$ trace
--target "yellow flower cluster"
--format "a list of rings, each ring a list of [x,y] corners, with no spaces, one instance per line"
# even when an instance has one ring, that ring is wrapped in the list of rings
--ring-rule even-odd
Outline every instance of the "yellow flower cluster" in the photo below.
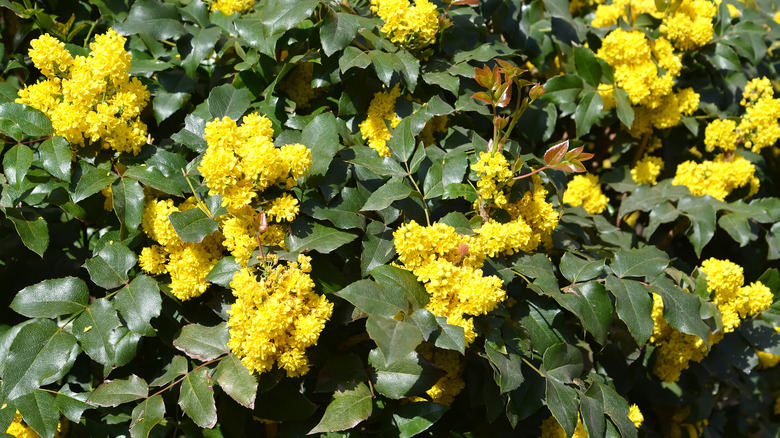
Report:
[[[731,154],[727,156],[720,153],[714,160],[697,163],[693,161],[687,161],[678,165],[672,184],[686,186],[694,196],[700,196],[709,195],[719,200],[724,200],[734,190],[749,185],[750,189],[747,197],[753,196],[758,190],[760,184],[758,178],[754,176],[755,168],[748,160],[739,155]]]
[[[701,271],[706,275],[707,289],[710,294],[710,300],[719,308],[723,325],[722,330],[709,336],[708,343],[712,346],[721,340],[726,333],[733,332],[745,317],[757,314],[767,309],[772,303],[773,295],[769,289],[759,281],[745,286],[743,272],[741,267],[729,261],[711,258],[701,263]],[[653,371],[659,378],[668,382],[677,381],[682,371],[688,368],[690,361],[699,362],[708,354],[707,344],[696,336],[682,333],[669,326],[663,316],[663,301],[659,295],[653,294],[654,304],[652,314],[655,324],[650,341],[659,346],[656,352],[656,361]]]
[[[61,42],[47,34],[32,41],[29,53],[34,64],[46,78],[19,91],[17,102],[36,108],[46,114],[51,120],[55,135],[61,136],[74,145],[84,145],[86,141],[99,142],[103,148],[138,154],[147,139],[147,127],[138,117],[150,99],[146,86],[135,78],[129,78],[131,56],[124,48],[126,39],[110,28],[105,34],[96,36],[88,56],[72,57]]]
[[[174,212],[185,211],[195,207],[196,200],[191,197],[179,206],[175,206],[173,200],[150,199],[145,204],[142,222],[142,228],[146,235],[159,244],[143,248],[138,260],[143,271],[151,275],[169,274],[171,279],[171,293],[180,300],[184,301],[203,295],[210,283],[204,278],[222,257],[222,235],[218,232],[204,238],[200,243],[184,242],[179,238],[170,221],[169,215]]]
[[[764,147],[773,146],[780,138],[780,126],[777,122],[780,118],[780,99],[774,98],[774,92],[771,82],[767,77],[750,80],[745,88],[741,105],[745,107],[745,113],[738,126],[738,132],[743,136],[744,146],[759,154]]]
[[[567,438],[565,431],[555,418],[551,416],[543,421],[541,427],[541,438]],[[634,424],[637,429],[640,428],[644,420],[643,416],[637,404],[630,405],[628,417]],[[578,421],[572,438],[588,438],[589,436],[585,428],[581,418],[578,413]]]
[[[606,209],[609,200],[602,192],[596,175],[590,174],[580,174],[574,176],[568,184],[563,196],[563,202],[575,206],[582,206],[586,212],[593,214],[600,214]]]
[[[646,155],[639,161],[636,164],[631,170],[631,174],[634,181],[638,184],[644,184],[655,185],[657,182],[657,178],[664,167],[664,160],[660,157]]]
[[[500,151],[493,151],[491,152],[481,152],[479,160],[471,168],[478,175],[477,188],[479,194],[486,204],[492,203],[502,209],[507,203],[507,199],[503,188],[510,187],[514,184],[513,176],[513,172],[504,154]]]
[[[313,292],[314,284],[309,274],[311,257],[300,255],[297,262],[282,264],[268,257],[269,263],[258,273],[254,267],[241,269],[234,277],[230,285],[237,300],[228,311],[230,336],[228,346],[232,352],[242,359],[242,363],[250,370],[261,373],[270,369],[276,364],[280,369],[284,369],[289,377],[299,376],[308,372],[310,366],[305,353],[306,348],[316,344],[321,332],[332,313],[333,305],[326,298]]]
[[[234,13],[242,14],[251,10],[254,5],[254,0],[213,0],[210,7],[211,11],[219,11],[226,15],[231,15]]]
[[[662,18],[663,14],[658,12],[654,0],[615,0],[610,4],[599,5],[596,10],[594,18],[591,23],[595,27],[609,27],[617,24],[620,17],[633,23],[639,15],[647,13],[652,15],[657,18]],[[628,15],[629,10],[631,14],[630,21]]]
[[[12,422],[5,431],[6,434],[19,438],[41,438],[33,429],[25,423],[19,411],[16,411],[14,418]],[[64,419],[58,423],[56,433],[54,434],[54,438],[59,438],[67,436],[69,425],[68,420]]]
[[[691,89],[682,89],[675,93],[673,90],[674,78],[679,75],[682,67],[680,56],[675,54],[671,43],[663,37],[650,41],[642,31],[626,31],[617,28],[605,37],[597,55],[613,67],[615,84],[628,94],[631,104],[635,106],[635,118],[630,133],[637,137],[652,131],[652,128],[663,129],[675,126],[680,123],[682,116],[692,114],[698,107],[699,95]],[[605,88],[599,92],[605,94],[608,90]]]
[[[465,385],[462,375],[465,369],[465,360],[459,352],[452,350],[446,350],[435,347],[427,342],[419,345],[417,350],[420,355],[432,363],[433,365],[446,373],[429,389],[426,392],[431,401],[447,406],[451,405],[457,395],[461,392]]]
[[[279,83],[279,88],[291,98],[296,104],[296,109],[307,109],[310,105],[310,100],[314,99],[322,95],[324,89],[318,88],[313,88],[312,84],[314,63],[308,62],[303,62],[287,73]]]
[[[367,113],[367,118],[359,124],[360,131],[363,137],[371,148],[375,149],[381,157],[390,157],[390,151],[385,142],[392,137],[385,121],[388,120],[391,128],[395,128],[399,124],[401,120],[395,112],[395,103],[397,98],[400,97],[400,84],[396,84],[394,88],[389,92],[376,92],[369,106]]]
[[[389,36],[392,42],[408,50],[417,51],[424,49],[435,42],[439,26],[439,19],[436,5],[428,0],[416,0],[413,7],[408,0],[371,0],[371,10],[379,16],[385,23],[381,29],[383,33]]]
[[[708,124],[705,130],[705,147],[708,152],[713,152],[716,147],[725,152],[735,151],[739,140],[739,136],[736,123],[732,120],[728,120],[716,119]]]
[[[296,180],[304,175],[311,166],[312,158],[310,150],[301,144],[285,145],[280,148],[274,147],[272,123],[269,119],[254,112],[244,117],[240,127],[229,117],[214,120],[206,124],[205,135],[208,147],[198,168],[210,190],[209,195],[222,195],[222,205],[230,209],[237,209],[249,204],[261,192],[269,187],[282,184],[288,189],[298,184]],[[297,214],[297,200],[294,205],[287,205],[287,211],[277,210],[283,216],[290,217]]]
[[[683,0],[679,7],[673,12],[666,14],[660,28],[661,33],[674,43],[676,48],[686,51],[693,50],[707,44],[713,37],[713,19],[717,13],[718,7],[715,3],[709,0]]]

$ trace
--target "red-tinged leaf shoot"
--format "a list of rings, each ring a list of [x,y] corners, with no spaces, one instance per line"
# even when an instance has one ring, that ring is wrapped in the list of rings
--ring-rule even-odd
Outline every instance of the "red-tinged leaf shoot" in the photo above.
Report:
[[[474,6],[478,6],[479,2],[479,0],[455,0],[451,2],[454,5],[463,5]]]
[[[529,93],[529,97],[533,100],[537,100],[539,98],[544,94],[545,90],[543,86],[539,84],[535,84]]]
[[[500,87],[504,84],[501,76],[500,69],[496,66],[493,71],[493,82],[491,90],[495,93]]]
[[[494,120],[494,124],[496,128],[500,130],[505,128],[509,121],[509,118],[505,116],[497,116]]]
[[[492,73],[486,65],[481,68],[475,66],[475,74],[474,79],[482,86],[488,89],[492,90],[494,82]]]
[[[507,82],[502,85],[494,96],[496,101],[497,106],[502,107],[506,107],[511,102],[512,92],[511,82]]]
[[[544,160],[547,165],[554,165],[560,163],[564,156],[565,156],[569,146],[569,140],[564,141],[551,147],[545,152],[544,156]]]
[[[486,92],[478,92],[473,95],[474,96],[472,97],[485,103],[492,106],[493,102],[490,97]]]

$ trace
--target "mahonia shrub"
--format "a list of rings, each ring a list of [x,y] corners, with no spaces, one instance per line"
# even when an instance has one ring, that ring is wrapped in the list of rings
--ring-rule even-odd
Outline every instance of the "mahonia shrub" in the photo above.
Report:
[[[10,2],[3,2],[0,108],[2,148],[0,276],[7,284],[0,326],[0,432],[16,437],[294,437],[531,436],[535,437],[772,436],[780,435],[780,165],[779,7],[774,1],[688,0],[352,0],[151,0]]]

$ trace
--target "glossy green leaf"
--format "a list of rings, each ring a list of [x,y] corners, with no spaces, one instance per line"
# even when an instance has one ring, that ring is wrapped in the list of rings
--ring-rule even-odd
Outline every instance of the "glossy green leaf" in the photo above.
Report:
[[[617,88],[612,92],[616,102],[616,112],[621,123],[629,128],[632,126],[635,119],[635,114],[627,93],[623,89]]]
[[[417,326],[404,321],[400,321],[390,317],[374,314],[370,315],[366,325],[366,330],[371,338],[376,343],[386,360],[385,365],[387,366],[408,356],[423,340],[422,332]]]
[[[566,252],[561,259],[559,267],[562,275],[570,281],[574,283],[590,280],[597,277],[603,272],[604,264],[604,260],[588,260],[577,256],[570,252]]]
[[[109,290],[126,284],[128,280],[128,272],[136,263],[136,255],[126,246],[118,242],[112,242],[102,247],[95,257],[87,260],[84,265],[88,272],[92,281],[99,286]]]
[[[215,27],[209,28],[202,28],[197,31],[192,41],[192,50],[186,58],[182,62],[182,66],[188,75],[193,77],[198,67],[201,63],[214,49],[217,42],[221,35],[221,30]]]
[[[691,196],[681,199],[678,203],[677,208],[683,212],[690,221],[691,225],[686,232],[686,235],[693,246],[697,256],[700,256],[703,249],[715,234],[716,222],[716,210],[713,206],[714,199],[708,196],[702,197],[696,197]]]
[[[599,93],[593,90],[583,90],[580,96],[580,101],[575,111],[574,116],[577,131],[577,137],[582,137],[587,133],[598,119],[603,107],[603,99]]]
[[[575,378],[579,377],[583,370],[583,359],[582,354],[576,347],[561,342],[546,349],[543,356],[543,366],[545,375],[564,383],[570,382]]]
[[[385,359],[380,349],[373,349],[368,356],[369,363],[372,367],[375,378],[373,386],[376,391],[385,396],[393,399],[397,399],[423,393],[433,385],[441,376],[430,363],[415,352],[411,352],[406,357],[391,364],[385,366]]]
[[[99,387],[95,389],[89,398],[88,402],[95,405],[106,407],[113,407],[139,399],[148,397],[148,386],[145,380],[135,375],[132,375],[128,378],[104,381]]]
[[[407,270],[391,265],[382,265],[373,269],[370,273],[384,293],[391,294],[391,290],[399,290],[403,293],[414,309],[424,308],[427,304],[430,298],[428,293],[419,281],[415,275]]]
[[[625,399],[618,394],[615,390],[595,381],[585,394],[591,398],[601,403],[603,407],[603,411],[610,419],[620,432],[620,436],[628,438],[635,438],[637,435],[637,430],[633,422],[628,418],[629,406]]]
[[[559,105],[574,102],[582,90],[583,86],[583,82],[581,78],[573,74],[554,76],[545,83],[545,93],[541,98]]]
[[[395,250],[393,242],[393,230],[382,223],[378,221],[371,221],[366,229],[365,237],[362,243],[363,250],[361,253],[361,273],[364,277],[373,269],[384,265],[390,261],[395,255]]]
[[[249,89],[237,89],[229,84],[224,84],[211,90],[207,101],[209,111],[212,117],[217,118],[228,117],[236,121],[242,117],[249,107],[251,100]]]
[[[401,438],[407,438],[416,436],[428,429],[442,417],[449,408],[441,404],[424,401],[420,401],[403,405],[394,410],[392,418],[393,424],[398,431]]]
[[[575,66],[577,75],[581,77],[584,81],[592,86],[596,87],[600,84],[602,73],[601,65],[599,64],[598,59],[592,50],[586,47],[575,47],[572,49],[574,56]]]
[[[620,279],[610,274],[606,279],[606,288],[615,296],[617,313],[619,317],[626,325],[639,346],[644,345],[647,341],[652,333],[654,324],[651,314],[653,306],[653,301],[648,289],[646,286],[637,281],[625,279]]]
[[[4,134],[20,142],[26,136],[35,138],[52,135],[53,131],[51,121],[40,111],[31,107],[22,104],[11,102],[0,104],[0,133]]]
[[[158,168],[144,165],[134,165],[127,168],[123,174],[123,178],[129,178],[137,181],[145,185],[172,195],[182,196],[182,190],[173,180],[165,176]]]
[[[408,309],[408,302],[402,291],[397,289],[391,288],[385,289],[375,282],[370,280],[360,280],[351,284],[337,293],[338,296],[348,301],[356,307],[369,315],[380,315],[392,318],[400,312],[406,312]]]
[[[574,292],[582,297],[580,309],[581,313],[578,315],[583,322],[586,330],[591,333],[599,344],[606,345],[608,332],[613,318],[614,312],[612,301],[607,294],[603,284],[596,281],[590,281],[590,282],[574,285],[571,288]]]
[[[3,370],[3,379],[0,385],[0,393],[3,402],[9,401],[30,393],[42,386],[56,381],[69,371],[80,350],[75,338],[69,333],[60,329],[52,320],[44,319],[37,319],[20,329],[10,346]]]
[[[70,182],[71,176],[71,168],[73,152],[70,147],[69,143],[63,137],[55,136],[44,141],[38,148],[43,167],[46,170],[53,176],[66,182]]]
[[[257,394],[258,382],[256,375],[246,368],[238,358],[234,354],[230,354],[222,359],[213,374],[214,381],[218,383],[221,388],[238,403],[251,409],[254,407],[256,394]]]
[[[320,29],[320,38],[323,50],[327,56],[331,56],[336,52],[345,48],[356,36],[360,23],[358,16],[350,14],[338,12],[328,9]]]
[[[130,432],[132,438],[147,438],[150,434],[151,430],[164,419],[165,411],[165,405],[161,395],[155,395],[139,403],[133,410],[131,415]]]
[[[485,342],[485,353],[494,371],[494,379],[502,394],[517,389],[525,380],[522,371],[522,359],[515,351],[499,351],[493,343],[489,342]]]
[[[267,30],[269,35],[283,32],[294,27],[303,20],[311,15],[315,7],[320,3],[319,0],[281,0],[269,4],[264,7],[261,15],[263,23]]]
[[[5,176],[9,184],[16,185],[20,184],[27,174],[31,166],[33,159],[33,151],[27,146],[23,144],[16,144],[3,154],[3,167]]]
[[[15,400],[13,404],[22,416],[24,422],[35,430],[40,436],[49,437],[54,437],[58,430],[58,425],[60,418],[54,397],[48,392],[41,390],[36,390],[31,393],[23,396]]]
[[[361,211],[372,211],[384,209],[388,207],[394,202],[409,197],[413,190],[410,186],[401,181],[395,180],[391,180],[375,191],[370,195],[365,204],[361,209]]]
[[[393,130],[391,138],[387,142],[387,146],[396,157],[402,162],[407,162],[412,156],[417,145],[411,124],[413,122],[411,117],[404,118]]]
[[[151,319],[160,315],[162,299],[161,301],[159,288],[156,281],[144,275],[138,275],[131,282],[117,293],[113,300],[113,304],[125,321],[128,328],[134,332],[148,336],[152,336],[156,333],[150,323]]]
[[[327,254],[357,238],[357,235],[340,231],[315,223],[307,222],[299,219],[293,222],[291,231],[286,237],[286,246],[291,251],[316,251],[323,254]]]
[[[210,282],[224,287],[228,287],[234,276],[240,269],[242,266],[235,262],[235,258],[231,256],[227,256],[220,259],[215,265],[206,277],[205,279]]]
[[[572,436],[577,424],[579,404],[577,391],[556,379],[551,378],[547,378],[545,395],[548,408],[558,422],[563,428],[567,436]]]
[[[90,168],[79,180],[72,195],[72,199],[75,204],[99,192],[103,189],[111,185],[119,176],[113,172],[104,169],[96,168]]]
[[[115,348],[111,338],[111,332],[119,327],[120,323],[117,313],[106,298],[101,298],[91,303],[87,309],[77,318],[73,322],[73,328],[72,332],[85,352],[94,360],[109,367],[114,364],[115,356]]]
[[[647,246],[640,249],[621,250],[616,253],[614,260],[610,263],[610,267],[617,277],[641,277],[652,278],[656,277],[662,273],[669,263],[669,259],[666,253],[652,246]]]
[[[338,391],[334,395],[332,402],[328,405],[322,418],[318,424],[308,434],[338,431],[352,428],[366,419],[371,415],[373,405],[371,392],[365,383],[360,382],[354,388]]]
[[[301,142],[312,151],[312,166],[309,173],[311,175],[325,175],[333,159],[338,151],[342,147],[340,143],[336,118],[330,113],[324,113],[317,116],[308,123],[304,128],[301,134]]]
[[[190,324],[183,327],[179,335],[174,339],[173,344],[177,349],[186,353],[189,357],[203,361],[207,361],[215,359],[220,356],[229,353],[227,346],[229,335],[226,324],[224,322],[214,326],[210,327],[197,324]]]
[[[83,309],[87,306],[89,298],[89,292],[86,284],[80,279],[73,277],[65,277],[63,278],[46,280],[23,289],[17,293],[10,305],[13,310],[25,316],[32,318],[38,317],[53,318],[62,315],[71,314]]]
[[[214,427],[217,421],[217,412],[212,385],[211,379],[206,369],[202,368],[191,372],[185,376],[181,383],[180,394],[178,404],[182,409],[199,427],[210,429]]]
[[[84,411],[90,408],[90,405],[86,403],[89,394],[85,392],[79,393],[72,392],[67,385],[64,385],[55,396],[55,403],[62,414],[66,416],[70,421],[77,422],[81,419]]]
[[[688,334],[696,335],[707,343],[710,331],[708,326],[700,319],[700,301],[698,296],[692,293],[682,291],[669,279],[663,275],[651,281],[651,292],[655,293],[661,296],[663,300],[664,308],[663,316],[670,325],[681,332]]]
[[[112,186],[112,194],[114,211],[122,224],[129,229],[136,229],[140,225],[143,213],[144,201],[144,196],[143,189],[138,182],[130,179],[120,178]]]
[[[175,379],[185,374],[189,371],[189,367],[188,360],[183,356],[174,356],[169,364],[166,366],[165,371],[162,375],[154,379],[150,384],[150,386],[160,386],[167,385]]]
[[[385,177],[404,177],[407,173],[401,168],[400,164],[388,157],[380,157],[375,150],[364,146],[353,146],[346,154],[352,154],[352,157],[347,157],[346,161],[354,163],[367,169],[377,175]]]
[[[35,253],[42,257],[48,248],[50,242],[48,225],[45,219],[41,218],[34,220],[26,220],[14,210],[6,210],[6,216],[12,222],[17,233],[26,247]]]
[[[124,35],[137,34],[147,34],[159,41],[167,40],[176,38],[180,36],[185,32],[184,28],[180,22],[180,17],[173,5],[161,3],[153,0],[142,0],[133,4],[125,20],[114,27],[117,32]]]
[[[174,212],[169,215],[169,219],[177,234],[182,241],[187,242],[200,243],[205,237],[214,233],[218,228],[218,222],[210,217],[203,211],[199,208],[194,208],[181,212]]]
[[[732,213],[730,214],[726,214],[720,217],[717,222],[718,226],[725,231],[737,242],[743,247],[756,237],[751,230],[750,223],[750,218],[740,213]]]

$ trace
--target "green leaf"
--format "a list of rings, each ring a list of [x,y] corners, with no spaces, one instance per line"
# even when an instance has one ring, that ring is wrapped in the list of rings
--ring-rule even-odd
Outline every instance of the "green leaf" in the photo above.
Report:
[[[582,422],[589,436],[605,436],[606,430],[606,421],[603,404],[603,400],[598,400],[588,395],[580,393],[580,412]]]
[[[325,175],[333,159],[341,146],[338,133],[338,124],[336,119],[332,113],[324,113],[317,116],[308,123],[304,128],[301,134],[301,143],[307,146],[312,152],[312,166],[309,173],[311,175]]]
[[[341,387],[346,387],[361,381],[366,381],[368,377],[364,361],[357,355],[353,353],[341,354],[331,357],[320,370],[318,374],[315,392],[332,392]]]
[[[92,167],[85,173],[83,175],[78,182],[72,195],[72,199],[75,204],[97,193],[106,187],[110,186],[119,176],[116,174],[108,170]]]
[[[373,211],[382,210],[390,206],[395,201],[408,198],[413,190],[409,185],[397,180],[391,180],[375,191],[371,194],[362,208],[361,211]]]
[[[441,404],[425,401],[403,404],[393,411],[392,419],[393,425],[397,428],[400,438],[407,438],[415,436],[425,431],[438,421],[449,408]]]
[[[169,194],[178,196],[182,196],[181,188],[171,179],[165,176],[158,168],[144,165],[134,165],[127,168],[123,174],[123,178],[129,178],[137,181],[145,185]]]
[[[415,325],[377,314],[369,315],[366,325],[366,330],[371,338],[377,345],[386,360],[385,365],[388,366],[396,361],[404,359],[411,352],[423,341],[423,336],[421,330]]]
[[[700,318],[700,300],[698,296],[692,293],[688,293],[681,290],[669,279],[662,275],[650,282],[651,284],[650,288],[651,292],[658,294],[662,297],[664,306],[663,316],[670,325],[681,332],[698,336],[707,344],[710,331],[709,328]]]
[[[360,260],[361,273],[364,277],[374,268],[385,265],[395,256],[395,252],[393,240],[393,230],[380,221],[371,221],[366,229],[365,237],[362,243],[361,262]]]
[[[750,243],[754,236],[751,230],[749,220],[750,218],[740,213],[732,213],[730,214],[725,214],[718,219],[718,226],[724,230],[737,242],[743,247]]]
[[[581,137],[588,133],[593,125],[597,120],[603,108],[603,99],[599,93],[594,90],[583,90],[580,96],[580,102],[577,106],[574,115],[576,126],[577,137]]]
[[[235,355],[230,354],[220,361],[214,373],[213,378],[227,394],[240,404],[253,410],[257,393],[258,381],[256,375],[249,371]]]
[[[436,370],[432,365],[415,352],[411,352],[404,358],[386,366],[384,357],[379,349],[374,349],[368,354],[369,363],[374,369],[375,380],[373,386],[380,394],[393,399],[397,399],[423,393],[428,389],[441,377],[441,373]]]
[[[42,257],[48,248],[49,242],[49,232],[47,222],[42,218],[30,221],[26,220],[15,210],[10,209],[6,211],[7,217],[13,224],[24,245],[29,249]]]
[[[75,393],[70,390],[68,385],[64,385],[55,396],[55,403],[57,407],[70,421],[77,422],[81,420],[83,412],[91,407],[86,402],[89,394],[85,392],[83,393]]]
[[[160,315],[161,309],[161,300],[159,288],[156,281],[144,275],[138,275],[126,286],[117,293],[113,300],[113,304],[125,321],[128,328],[134,332],[147,336],[154,336],[156,332],[150,323],[151,319]]]
[[[289,250],[294,252],[306,250],[316,251],[322,254],[327,254],[357,238],[357,235],[340,231],[315,223],[311,223],[301,219],[297,219],[292,224],[291,231],[286,237],[286,245]]]
[[[150,386],[161,386],[166,385],[176,378],[185,374],[189,371],[189,367],[188,360],[183,356],[174,356],[169,364],[166,366],[165,371],[162,375],[156,378],[151,382]]]
[[[57,279],[50,279],[25,288],[17,293],[10,305],[13,310],[25,316],[32,318],[40,317],[47,318],[55,318],[61,315],[71,314],[83,309],[87,306],[89,299],[89,293],[86,283],[80,279],[73,277],[66,277]]]
[[[463,328],[459,326],[446,323],[447,319],[448,318],[436,316],[435,318],[440,328],[432,333],[429,339],[436,347],[458,351],[462,354],[465,354],[465,333]],[[418,309],[415,313],[422,311],[427,311],[427,309]]]
[[[31,427],[40,435],[46,437],[54,437],[57,433],[60,416],[53,396],[47,392],[42,390],[36,390],[31,393],[18,398],[14,402],[13,406],[19,411],[25,423]]]
[[[387,145],[394,155],[402,162],[407,162],[414,153],[414,151],[417,145],[412,129],[412,117],[406,117],[393,129],[391,138],[388,140]]]
[[[369,417],[372,412],[372,395],[366,383],[360,382],[354,388],[335,392],[333,400],[327,407],[321,420],[308,434],[338,431],[352,428]]]
[[[4,134],[20,142],[26,136],[33,137],[43,137],[53,135],[53,129],[50,120],[45,114],[38,110],[22,104],[11,102],[0,104],[0,133]]]
[[[84,265],[88,272],[92,281],[99,286],[108,289],[119,287],[127,283],[128,279],[128,272],[136,263],[136,255],[126,246],[118,242],[109,241],[109,244],[103,246],[95,257],[87,260]]]
[[[57,136],[45,140],[38,148],[43,167],[47,171],[53,176],[66,182],[70,182],[71,176],[71,167],[73,152],[70,147],[68,142],[62,137]]]
[[[33,152],[30,148],[23,144],[17,144],[6,151],[3,157],[3,166],[5,174],[9,184],[14,185],[19,185],[25,177],[31,166],[33,159]]]
[[[180,22],[181,18],[176,9],[173,5],[161,3],[153,0],[141,0],[133,4],[126,18],[123,22],[113,26],[117,32],[124,35],[139,34],[146,34],[159,41],[174,39],[184,34],[185,30],[183,26]]]
[[[178,404],[187,415],[200,427],[210,429],[214,427],[217,421],[217,412],[211,380],[206,369],[201,368],[186,375],[182,381],[179,400]]]
[[[111,332],[121,326],[116,311],[105,297],[96,300],[77,318],[73,322],[72,333],[78,340],[84,351],[97,362],[107,366],[113,365],[115,360],[115,348],[111,338]]]
[[[132,375],[128,378],[113,380],[106,380],[97,388],[93,392],[87,401],[94,405],[105,407],[113,407],[139,399],[148,397],[148,386],[145,380],[135,375]]]
[[[499,351],[496,347],[494,343],[485,341],[485,353],[494,371],[494,379],[499,388],[500,392],[503,394],[516,389],[520,387],[525,380],[522,371],[522,358],[516,353],[512,351]]]
[[[214,233],[218,228],[218,222],[210,217],[203,211],[199,208],[194,208],[181,212],[174,212],[169,215],[169,219],[177,234],[182,241],[187,242],[200,243],[205,237]]]
[[[548,378],[553,378],[563,383],[568,383],[580,376],[583,370],[583,356],[579,349],[569,344],[564,343],[560,343],[551,346],[545,350],[543,357],[543,372]]]
[[[192,49],[188,56],[183,60],[181,64],[188,76],[194,77],[198,67],[205,58],[214,50],[215,46],[221,35],[221,30],[215,26],[210,28],[200,28],[194,37],[191,43]]]
[[[583,321],[585,329],[592,334],[598,343],[602,345],[606,345],[608,332],[613,318],[614,311],[611,299],[607,294],[603,284],[596,281],[591,281],[586,283],[573,285],[571,288],[582,297],[579,317]]]
[[[168,119],[172,115],[182,108],[184,104],[190,97],[190,93],[180,92],[176,92],[170,93],[160,90],[154,97],[152,102],[155,119],[159,125],[160,124]]]
[[[164,419],[165,411],[165,405],[161,395],[155,395],[138,404],[133,410],[131,415],[130,432],[132,438],[147,438],[154,427]]]
[[[725,44],[715,44],[714,54],[708,57],[711,63],[718,69],[732,71],[740,71],[742,65],[736,53]]]
[[[625,91],[617,87],[613,92],[613,95],[616,101],[616,109],[619,121],[628,128],[632,128],[631,127],[635,118],[635,114],[630,102],[628,95]]]
[[[201,153],[205,152],[208,146],[204,136],[206,135],[204,131],[206,123],[206,120],[193,114],[188,114],[185,118],[185,126],[178,132],[172,135],[171,139],[186,146],[194,151]]]
[[[377,175],[385,177],[405,177],[406,173],[401,167],[399,163],[388,157],[380,157],[375,150],[364,146],[354,146],[348,150],[347,154],[354,154],[354,158],[349,158],[345,157],[345,161],[361,166]]]
[[[336,12],[328,8],[320,29],[320,38],[323,50],[327,56],[331,56],[336,52],[343,49],[355,38],[360,24],[359,17],[355,15],[346,13]]]
[[[37,319],[21,328],[11,344],[3,371],[3,378],[0,390],[2,397],[2,403],[30,393],[42,386],[56,381],[69,371],[80,350],[75,338],[69,333],[60,329],[54,321],[46,319]]]
[[[368,54],[372,62],[378,78],[383,82],[385,86],[389,88],[391,84],[393,73],[401,70],[403,68],[400,61],[395,53],[389,53],[379,50],[371,50]]]
[[[653,300],[646,286],[637,281],[631,280],[622,280],[610,274],[606,279],[606,288],[616,297],[616,309],[619,317],[626,325],[639,346],[644,345],[647,341],[652,333],[654,324],[651,314],[653,306]]]
[[[620,432],[620,436],[628,438],[635,438],[637,435],[637,430],[633,422],[628,418],[629,406],[625,399],[618,394],[610,387],[595,381],[586,393],[587,396],[599,402],[603,407],[603,412],[609,417]]]
[[[407,270],[395,266],[387,265],[383,265],[377,267],[370,272],[371,276],[375,279],[379,286],[386,294],[391,294],[390,290],[399,290],[405,295],[407,300],[412,304],[413,309],[425,308],[430,298],[428,293],[415,275]]]
[[[554,378],[546,378],[546,403],[550,411],[558,422],[563,428],[567,436],[572,436],[577,424],[579,403],[578,402],[578,395],[577,391]]]
[[[269,35],[283,32],[287,30],[291,29],[303,20],[311,16],[314,9],[320,2],[319,0],[280,0],[267,4],[263,7],[261,17],[264,25]]]
[[[617,277],[641,277],[654,278],[661,274],[668,265],[669,261],[667,254],[653,246],[647,246],[640,249],[621,250],[616,253],[615,258],[610,265],[610,267]]]
[[[212,360],[229,352],[227,345],[229,334],[226,323],[224,322],[212,327],[195,324],[190,324],[183,327],[179,335],[174,339],[173,344],[177,349],[186,353],[189,357],[203,361],[207,361]]]
[[[120,222],[127,228],[132,230],[137,229],[141,222],[143,213],[144,203],[144,196],[143,189],[138,182],[130,179],[120,178],[112,185],[112,194],[114,211]]]
[[[687,230],[686,235],[693,246],[697,256],[700,256],[703,248],[711,240],[715,233],[716,223],[716,209],[712,206],[717,200],[708,196],[698,197],[689,196],[682,199],[678,202],[677,208],[685,214],[691,221],[691,225]]]
[[[209,282],[228,288],[235,274],[241,269],[241,265],[235,262],[235,258],[231,256],[227,256],[220,259],[205,278]]]
[[[601,66],[593,51],[589,48],[585,47],[574,47],[573,49],[576,72],[585,82],[595,87],[599,85],[601,80],[602,72]]]
[[[369,280],[358,280],[335,294],[348,301],[356,307],[369,315],[380,315],[392,318],[400,312],[406,312],[408,309],[408,302],[402,291],[390,288],[386,289],[380,287],[376,282]]]
[[[344,73],[351,68],[356,67],[363,70],[371,64],[371,58],[364,51],[352,46],[347,46],[339,58],[339,69],[341,73]]]
[[[212,117],[217,118],[228,117],[236,121],[242,117],[249,107],[251,103],[251,92],[247,89],[236,89],[230,84],[226,84],[212,89],[207,100],[209,111]]]
[[[583,82],[581,78],[573,74],[568,74],[551,77],[545,84],[545,92],[541,99],[549,101],[558,105],[575,102],[577,97],[583,89]]]
[[[570,281],[574,283],[590,280],[597,277],[603,272],[604,264],[604,260],[589,260],[581,258],[570,252],[566,252],[562,258],[559,267],[562,275]]]

